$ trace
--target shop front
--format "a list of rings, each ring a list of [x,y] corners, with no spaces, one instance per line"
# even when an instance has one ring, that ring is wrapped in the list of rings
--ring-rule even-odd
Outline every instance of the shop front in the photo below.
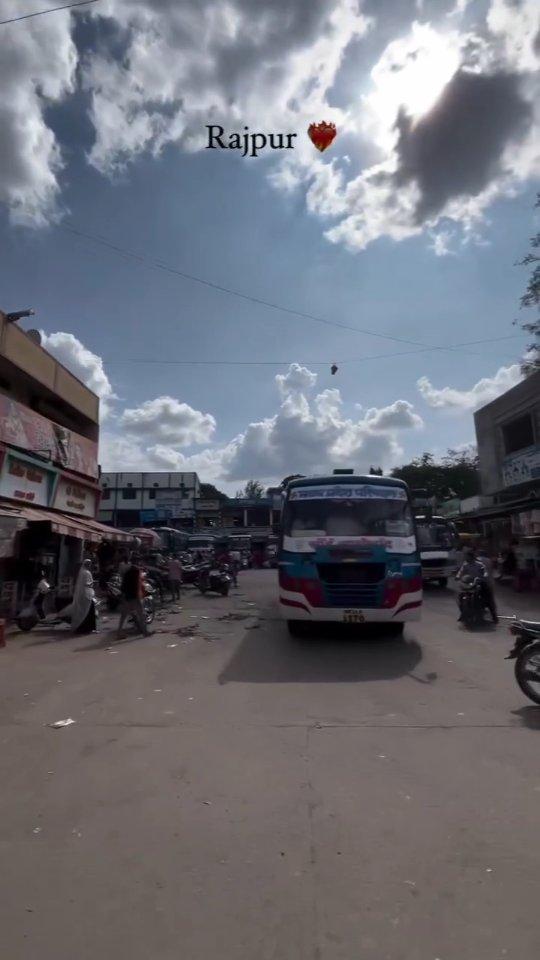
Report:
[[[72,474],[23,453],[3,448],[0,476],[0,611],[2,615],[11,615],[31,594],[43,570],[49,582],[56,585],[61,592],[70,593],[77,568],[84,555],[92,554],[103,541],[123,543],[131,539],[120,531],[113,530],[95,521],[99,498],[99,488],[95,482]]]

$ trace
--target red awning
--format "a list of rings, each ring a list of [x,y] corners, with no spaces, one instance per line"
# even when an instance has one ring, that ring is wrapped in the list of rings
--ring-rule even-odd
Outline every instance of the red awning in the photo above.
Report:
[[[77,517],[26,505],[20,506],[0,504],[0,515],[22,519],[28,523],[35,522],[48,522],[55,533],[91,542],[98,543],[105,539],[113,541],[126,543],[134,539],[128,534],[108,527],[90,518]]]

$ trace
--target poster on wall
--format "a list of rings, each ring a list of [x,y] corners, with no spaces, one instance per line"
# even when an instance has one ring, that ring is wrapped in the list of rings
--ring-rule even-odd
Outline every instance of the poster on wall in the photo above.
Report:
[[[0,441],[20,448],[25,451],[39,453],[66,468],[94,479],[98,479],[98,452],[97,443],[55,423],[4,395],[0,395]]]

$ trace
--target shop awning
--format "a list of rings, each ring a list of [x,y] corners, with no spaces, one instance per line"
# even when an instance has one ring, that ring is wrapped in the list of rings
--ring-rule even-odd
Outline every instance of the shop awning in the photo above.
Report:
[[[517,513],[524,512],[540,508],[540,499],[536,498],[517,502],[500,503],[491,507],[483,508],[473,511],[461,514],[455,519],[464,520],[487,520],[505,517]]]
[[[28,523],[35,522],[45,522],[50,524],[53,531],[58,534],[96,543],[100,543],[103,539],[125,543],[133,539],[130,535],[106,526],[92,519],[72,516],[58,512],[54,512],[32,506],[22,506],[18,507],[2,504],[0,508],[0,515],[22,519]]]
[[[126,544],[133,543],[135,538],[131,533],[111,527],[89,518],[85,518],[80,521],[92,531],[98,534],[99,540],[107,539],[113,542]]]

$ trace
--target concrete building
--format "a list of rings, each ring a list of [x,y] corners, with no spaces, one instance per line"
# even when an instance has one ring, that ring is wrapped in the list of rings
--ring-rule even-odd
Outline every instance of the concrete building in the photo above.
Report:
[[[478,519],[498,521],[500,529],[506,529],[506,537],[519,539],[523,562],[540,567],[540,370],[475,413],[475,424],[483,498],[489,498],[490,505],[479,510],[475,514]]]
[[[72,575],[85,543],[99,543],[103,537],[103,531],[95,520],[100,497],[98,455],[99,421],[99,399],[41,346],[38,332],[25,333],[0,310],[0,607],[10,609],[30,590],[38,567],[44,569],[51,581],[58,583]]]
[[[192,472],[120,472],[102,474],[102,492],[99,518],[101,522],[123,529],[130,529],[146,526],[166,525],[181,528],[192,529],[195,524],[196,505],[200,497],[200,483],[198,475]]]
[[[270,534],[279,525],[280,513],[275,507],[273,497],[264,497],[262,498],[234,498],[222,503],[221,511],[224,528],[241,528],[249,532],[253,527],[261,532],[265,531]]]

